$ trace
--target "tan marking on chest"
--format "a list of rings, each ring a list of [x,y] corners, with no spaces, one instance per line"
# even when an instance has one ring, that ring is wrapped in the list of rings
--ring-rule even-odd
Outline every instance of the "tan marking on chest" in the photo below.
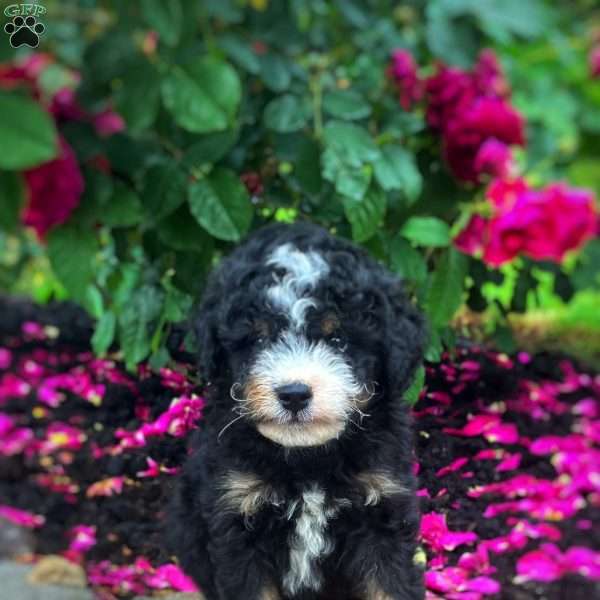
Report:
[[[281,501],[272,486],[266,483],[253,473],[246,473],[238,471],[230,471],[222,480],[219,487],[223,491],[219,501],[227,508],[242,515],[246,518],[254,515],[266,504],[277,504]]]
[[[397,495],[406,494],[410,492],[408,488],[385,472],[379,471],[374,471],[370,472],[363,472],[356,476],[356,480],[361,487],[365,498],[364,502],[365,506],[372,506],[376,505],[384,498],[391,497]]]
[[[384,592],[378,585],[375,581],[372,580],[367,583],[366,590],[363,600],[393,600],[391,596]]]
[[[267,585],[262,589],[260,596],[260,600],[281,600],[281,596],[277,590],[273,585]]]

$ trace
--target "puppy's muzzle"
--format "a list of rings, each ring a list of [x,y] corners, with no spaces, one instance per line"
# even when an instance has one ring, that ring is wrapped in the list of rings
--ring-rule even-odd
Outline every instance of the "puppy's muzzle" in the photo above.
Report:
[[[303,410],[309,407],[312,397],[312,390],[308,385],[298,382],[288,384],[277,387],[275,391],[279,402],[283,408],[291,413],[295,416]]]

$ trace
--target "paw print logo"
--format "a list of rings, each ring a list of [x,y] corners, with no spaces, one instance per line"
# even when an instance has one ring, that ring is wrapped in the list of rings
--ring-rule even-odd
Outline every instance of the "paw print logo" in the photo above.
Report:
[[[26,45],[32,48],[36,48],[39,43],[39,36],[43,34],[45,30],[45,26],[34,17],[30,15],[25,18],[21,16],[17,16],[13,18],[12,22],[6,23],[4,27],[5,32],[10,35],[10,43],[13,48],[17,48],[23,45]]]

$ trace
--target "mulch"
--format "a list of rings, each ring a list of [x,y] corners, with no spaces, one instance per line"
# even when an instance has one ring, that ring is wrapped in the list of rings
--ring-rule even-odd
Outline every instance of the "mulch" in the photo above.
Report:
[[[426,387],[414,409],[417,446],[416,463],[423,516],[422,547],[426,556],[428,597],[463,600],[506,599],[590,600],[600,594],[600,377],[567,357],[520,353],[510,356],[465,343],[438,364],[427,366]],[[66,303],[40,308],[23,301],[0,299],[0,517],[27,529],[33,536],[33,554],[13,557],[24,562],[46,554],[61,555],[84,566],[90,584],[101,598],[127,597],[164,590],[193,591],[193,586],[163,547],[162,515],[179,469],[186,456],[187,439],[194,429],[202,429],[202,390],[194,379],[192,364],[153,372],[144,364],[134,374],[126,371],[117,354],[98,360],[89,349],[90,322],[80,310]]]

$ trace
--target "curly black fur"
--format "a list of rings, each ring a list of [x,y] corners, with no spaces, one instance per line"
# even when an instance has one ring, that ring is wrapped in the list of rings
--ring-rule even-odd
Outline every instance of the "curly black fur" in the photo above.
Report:
[[[222,262],[209,280],[196,323],[201,370],[210,383],[207,392],[208,405],[202,430],[198,433],[170,509],[168,534],[184,570],[200,585],[208,600],[264,600],[275,598],[301,600],[362,598],[416,600],[424,597],[421,569],[414,562],[419,520],[412,472],[413,444],[407,406],[402,398],[421,359],[425,335],[422,317],[405,296],[400,281],[353,244],[334,237],[321,228],[306,224],[268,226],[260,230]],[[364,411],[369,415],[360,424],[350,422],[340,436],[316,447],[285,448],[261,435],[251,419],[241,419],[218,437],[231,418],[235,404],[229,389],[249,367],[260,345],[270,341],[258,340],[252,325],[257,318],[268,319],[272,341],[285,326],[285,319],[268,305],[264,289],[273,283],[273,270],[264,263],[274,248],[289,242],[301,251],[315,250],[327,261],[330,271],[313,292],[319,305],[308,310],[306,335],[310,340],[324,337],[316,324],[324,313],[334,311],[339,319],[345,346],[345,357],[361,381],[376,381],[375,392]],[[302,588],[291,594],[282,583],[290,567],[289,545],[300,507],[288,503],[314,484],[324,491],[328,503],[343,502],[327,523],[327,533],[333,549],[318,561],[323,583],[318,591]],[[254,513],[244,515],[224,509],[220,482],[230,472],[252,473],[277,493],[279,501],[266,504]],[[364,493],[355,479],[361,474],[385,472],[406,491],[366,505]]]

